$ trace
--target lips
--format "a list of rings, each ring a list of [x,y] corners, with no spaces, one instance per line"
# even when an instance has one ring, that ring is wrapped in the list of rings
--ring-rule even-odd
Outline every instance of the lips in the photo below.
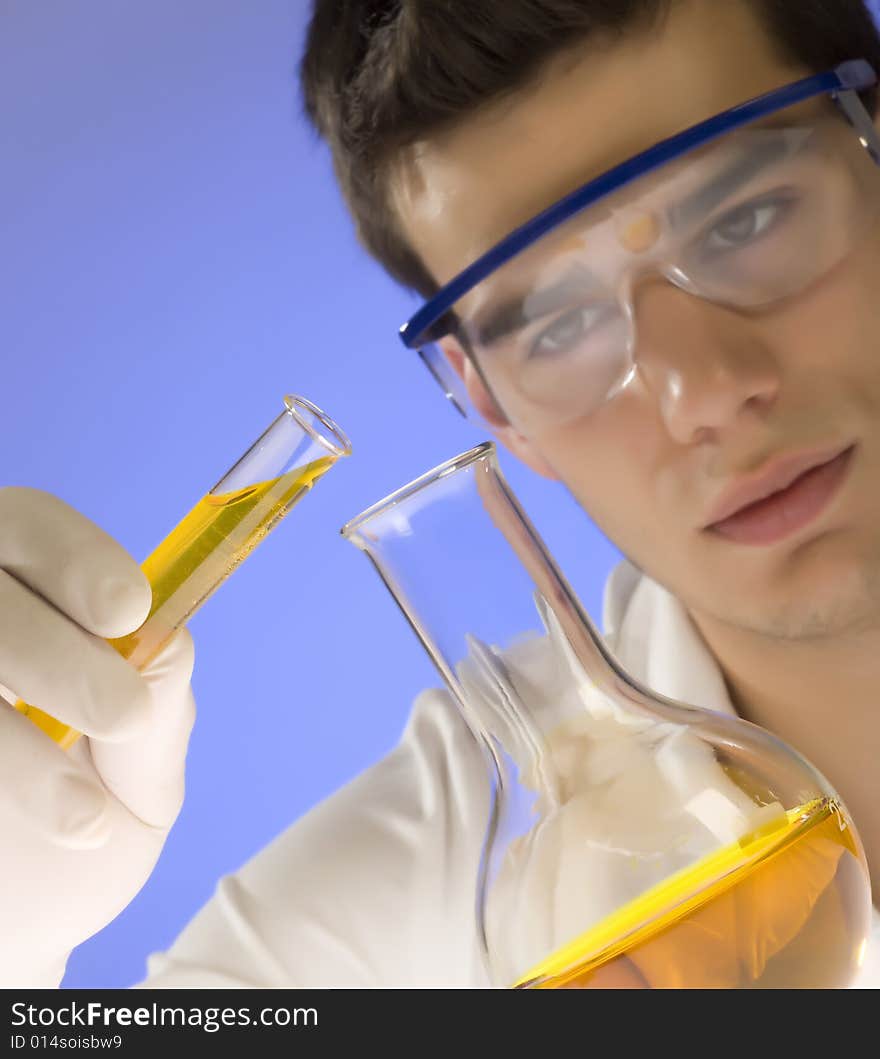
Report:
[[[796,453],[778,458],[755,474],[739,481],[721,495],[712,509],[705,529],[741,543],[756,544],[774,543],[810,522],[822,511],[840,486],[850,466],[853,444],[829,450]]]

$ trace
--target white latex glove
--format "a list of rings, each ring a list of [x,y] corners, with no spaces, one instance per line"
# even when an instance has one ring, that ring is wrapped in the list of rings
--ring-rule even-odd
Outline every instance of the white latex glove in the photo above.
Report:
[[[185,756],[195,710],[189,683],[194,662],[191,636],[183,629],[147,669],[139,674],[102,638],[126,635],[144,622],[151,602],[150,588],[138,565],[113,539],[62,501],[36,489],[0,488],[0,688],[10,702],[20,698],[85,733],[70,750],[64,751],[27,718],[0,699],[0,987],[55,987],[61,982],[70,951],[114,919],[132,900],[150,875],[183,801]]]

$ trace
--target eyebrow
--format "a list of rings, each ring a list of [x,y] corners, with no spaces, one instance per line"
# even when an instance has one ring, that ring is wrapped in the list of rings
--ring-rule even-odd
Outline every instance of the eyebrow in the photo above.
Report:
[[[783,136],[769,138],[757,146],[751,145],[707,183],[670,208],[668,218],[673,229],[686,227],[697,217],[705,216],[734,192],[770,166],[790,155],[791,150]]]
[[[573,295],[581,297],[592,288],[599,290],[598,278],[581,263],[577,263],[558,280],[542,289],[509,296],[501,303],[482,314],[484,318],[479,314],[474,321],[477,342],[485,347],[508,336],[534,320],[547,315],[569,304]]]

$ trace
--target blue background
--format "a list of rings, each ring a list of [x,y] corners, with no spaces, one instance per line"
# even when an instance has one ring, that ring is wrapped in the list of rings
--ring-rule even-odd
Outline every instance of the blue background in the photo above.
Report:
[[[305,0],[152,0],[145,4],[115,0],[5,0],[0,7],[0,231],[0,323],[4,424],[0,484],[32,485],[56,493],[100,524],[141,560],[281,410],[282,394],[300,392],[324,408],[352,437],[355,455],[339,464],[190,623],[198,647],[194,684],[199,713],[189,753],[187,801],[152,878],[121,916],[72,954],[64,986],[114,988],[141,980],[147,953],[166,947],[211,894],[220,874],[236,869],[280,831],[395,744],[417,690],[438,680],[433,668],[367,561],[337,533],[345,521],[392,490],[486,437],[448,409],[416,358],[400,348],[395,331],[414,305],[358,248],[325,152],[301,118],[295,75],[309,6]],[[503,470],[591,612],[598,615],[601,584],[616,555],[560,486],[539,479],[502,452]]]
[[[190,622],[197,650],[194,688],[199,712],[189,754],[186,802],[155,872],[140,894],[112,924],[74,951],[64,982],[65,987],[124,987],[142,979],[147,953],[166,947],[211,894],[220,874],[234,870],[285,827],[395,745],[418,689],[438,681],[437,673],[364,556],[338,535],[343,523],[376,500],[487,436],[452,412],[416,357],[400,347],[395,331],[416,304],[360,250],[333,180],[328,155],[302,119],[295,75],[308,13],[306,0],[153,0],[147,2],[9,0],[0,5],[0,231],[0,322],[4,423],[0,483],[43,487],[73,504],[142,559],[282,409],[282,394],[299,392],[325,409],[352,438],[355,454],[335,468]],[[502,452],[501,462],[510,482],[592,610],[615,554],[559,485],[543,481]]]

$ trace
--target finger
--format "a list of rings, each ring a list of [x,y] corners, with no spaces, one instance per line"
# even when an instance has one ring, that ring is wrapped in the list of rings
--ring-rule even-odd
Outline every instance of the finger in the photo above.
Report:
[[[620,956],[583,975],[573,974],[571,980],[559,987],[565,989],[647,989],[647,983],[635,965],[624,956]]]
[[[97,777],[69,757],[21,714],[3,706],[0,710],[0,819],[13,824],[12,833],[18,828],[39,835],[54,846],[83,849],[98,848],[107,840],[110,828],[109,800]],[[12,858],[15,853],[14,849],[5,851]]]
[[[813,834],[807,840],[794,844],[758,869],[737,889],[739,946],[744,969],[750,980],[755,981],[762,975],[771,958],[777,955],[808,926],[820,899],[833,884],[845,846]],[[836,819],[830,822],[838,827]]]
[[[142,673],[153,699],[153,712],[150,725],[125,742],[107,743],[92,739],[90,746],[92,760],[106,787],[135,815],[150,826],[167,829],[176,818],[183,802],[185,761],[189,738],[195,717],[195,704],[190,688],[194,659],[193,641],[187,630],[182,629]]]
[[[629,954],[653,988],[729,988],[757,983],[768,965],[808,925],[820,897],[832,883],[844,848],[829,841],[802,845],[794,844],[755,866],[734,888],[699,908],[669,930],[642,944]]]
[[[147,619],[151,601],[150,586],[134,559],[112,538],[87,518],[58,498],[42,491],[20,487],[1,487],[0,492],[0,567],[52,603],[76,622],[95,634],[104,637],[121,636],[137,628]]]
[[[148,687],[135,670],[105,641],[90,634],[4,571],[0,569],[0,682],[29,704],[37,707],[86,734],[108,740],[125,739],[149,723],[152,701]]]

